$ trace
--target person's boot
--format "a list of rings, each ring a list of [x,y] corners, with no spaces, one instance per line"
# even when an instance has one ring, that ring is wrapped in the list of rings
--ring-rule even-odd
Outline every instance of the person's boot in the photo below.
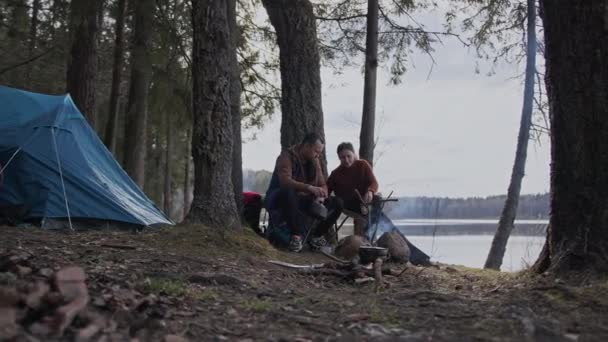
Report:
[[[288,248],[289,251],[297,253],[301,251],[303,247],[302,238],[298,235],[292,235]]]

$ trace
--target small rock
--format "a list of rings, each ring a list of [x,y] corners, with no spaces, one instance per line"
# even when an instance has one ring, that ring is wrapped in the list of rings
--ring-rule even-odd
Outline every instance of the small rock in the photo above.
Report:
[[[21,275],[19,276],[24,276],[28,275],[32,273],[32,269],[29,267],[18,265],[16,266],[17,274]]]
[[[407,263],[409,260],[410,254],[410,250],[408,245],[406,241],[401,234],[395,231],[385,233],[377,240],[377,246],[387,248],[390,256],[391,260],[396,262]]]
[[[345,317],[347,322],[352,322],[365,321],[369,319],[370,318],[369,314],[361,313],[354,313],[356,314],[351,314]]]
[[[567,333],[563,336],[567,339],[571,341],[578,341],[579,337],[579,334],[569,333]]]
[[[38,271],[38,274],[46,278],[48,278],[52,277],[53,273],[54,273],[52,269],[48,268],[43,268]]]
[[[9,259],[13,264],[21,264],[28,260],[32,257],[32,255],[26,252],[21,252],[21,253],[10,256]]]
[[[445,266],[445,271],[449,273],[458,273],[460,272],[456,269],[452,267],[448,266],[446,268]]]
[[[352,301],[348,300],[344,301],[343,304],[347,307],[352,307],[356,305],[356,303]]]
[[[100,307],[105,307],[107,304],[107,302],[101,297],[96,297],[92,300],[92,304],[95,306]]]
[[[16,275],[10,272],[0,272],[0,285],[13,285],[17,280],[17,279]]]
[[[360,247],[367,244],[362,237],[353,235],[346,237],[339,241],[338,245],[335,250],[335,255],[340,258],[346,260],[350,260],[358,256]]]

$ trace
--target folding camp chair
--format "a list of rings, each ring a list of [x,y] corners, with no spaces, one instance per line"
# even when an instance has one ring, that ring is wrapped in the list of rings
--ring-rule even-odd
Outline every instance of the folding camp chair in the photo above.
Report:
[[[346,209],[343,209],[342,215],[346,215],[345,216],[339,224],[336,220],[336,223],[334,225],[334,232],[331,238],[331,240],[336,240],[336,243],[339,235],[340,228],[341,229],[342,228],[346,221],[350,218],[354,220],[359,219],[368,221],[368,225],[370,225],[370,216],[368,215],[364,215],[360,213]]]
[[[378,226],[378,222],[372,222],[373,213],[377,211],[382,212],[384,205],[388,202],[395,202],[399,200],[395,198],[391,198],[392,192],[389,194],[387,198],[383,198],[380,196],[374,196],[373,200],[369,203],[364,203],[363,198],[356,189],[355,191],[359,198],[361,205],[365,207],[366,215],[345,209],[344,208],[343,213],[346,217],[342,219],[341,223],[338,225],[336,222],[334,236],[332,237],[337,239],[339,231],[342,227],[348,218],[367,220],[367,231],[372,229],[373,233],[370,238],[373,246],[375,243],[377,230]]]

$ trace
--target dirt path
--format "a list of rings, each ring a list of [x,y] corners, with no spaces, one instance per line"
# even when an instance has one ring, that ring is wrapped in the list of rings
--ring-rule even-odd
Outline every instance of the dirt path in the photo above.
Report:
[[[438,268],[407,268],[400,277],[386,276],[387,285],[375,292],[375,283],[358,285],[334,276],[305,275],[267,262],[271,259],[300,263],[328,262],[323,256],[308,254],[295,255],[277,251],[249,232],[222,237],[201,227],[179,227],[172,230],[141,234],[122,232],[90,232],[70,234],[28,229],[4,228],[0,252],[0,311],[15,313],[14,341],[65,340],[122,341],[136,338],[140,341],[162,340],[179,341],[181,337],[192,341],[255,340],[288,341],[327,340],[483,341],[604,341],[608,339],[608,282],[597,282],[585,287],[573,287],[547,277],[482,271],[443,265]],[[85,271],[89,300],[61,334],[45,335],[32,327],[53,314],[59,304],[48,303],[56,285],[57,271],[68,265],[78,265]],[[53,285],[37,307],[28,304],[36,281]],[[3,304],[2,292],[19,293],[19,303]],[[403,271],[403,265],[394,265],[394,270]],[[4,336],[0,317],[0,341]]]

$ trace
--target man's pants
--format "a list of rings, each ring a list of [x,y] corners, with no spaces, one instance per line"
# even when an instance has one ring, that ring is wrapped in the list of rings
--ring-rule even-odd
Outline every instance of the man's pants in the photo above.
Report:
[[[299,194],[294,189],[288,188],[280,188],[273,193],[268,206],[271,213],[276,210],[286,222],[288,226],[291,230],[292,234],[305,236],[307,232],[307,228],[311,229],[307,223],[311,221],[310,211],[311,203],[315,200],[312,196],[305,194]],[[311,233],[314,237],[325,235],[336,221],[342,212],[343,208],[342,201],[336,197],[330,197],[323,202],[328,210],[328,214],[326,218],[320,222],[317,226]]]

